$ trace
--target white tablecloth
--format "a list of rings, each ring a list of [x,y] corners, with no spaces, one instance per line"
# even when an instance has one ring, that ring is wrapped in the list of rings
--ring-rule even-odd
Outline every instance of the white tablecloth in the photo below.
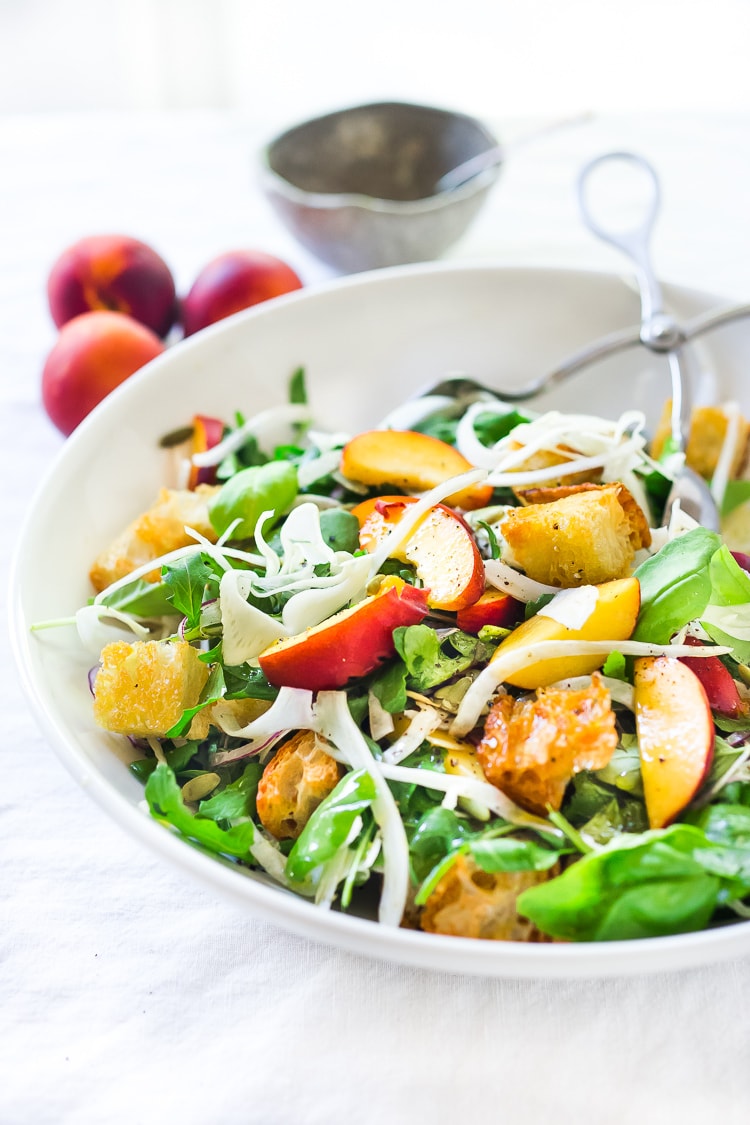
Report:
[[[72,782],[39,732],[18,687],[7,643],[1,647],[4,742],[0,790],[0,883],[3,905],[0,947],[0,1122],[4,1125],[276,1123],[499,1121],[637,1123],[677,1120],[685,1125],[750,1121],[750,958],[674,974],[606,981],[502,981],[432,973],[364,959],[290,934],[228,905],[125,835]],[[262,124],[192,113],[165,117],[98,115],[0,120],[0,421],[2,564],[6,571],[18,529],[36,484],[63,443],[38,403],[40,370],[55,333],[45,303],[46,272],[60,249],[84,234],[120,230],[151,242],[171,263],[183,292],[201,265],[223,249],[256,245],[287,258],[311,285],[327,275],[277,224],[254,182],[254,152],[267,133]],[[750,118],[636,118],[594,120],[515,151],[485,211],[452,256],[491,258],[510,263],[620,269],[616,254],[584,233],[577,217],[572,185],[582,160],[608,148],[637,148],[658,163],[666,202],[653,249],[663,278],[745,300],[750,299]],[[498,123],[501,133],[520,136],[534,123]],[[54,578],[55,543],[50,551],[49,580]]]

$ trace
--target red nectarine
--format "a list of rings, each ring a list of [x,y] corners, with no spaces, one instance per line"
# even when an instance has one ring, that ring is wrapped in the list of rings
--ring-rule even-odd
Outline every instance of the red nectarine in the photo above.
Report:
[[[378,593],[336,614],[326,622],[294,637],[276,642],[257,657],[261,668],[271,684],[301,688],[314,691],[340,689],[351,679],[366,675],[395,653],[393,631],[397,626],[418,624],[427,613],[426,592],[392,578],[385,580]]]
[[[49,276],[47,289],[50,309],[55,323],[59,328],[75,317],[88,311],[103,310],[123,313],[132,317],[162,337],[166,336],[175,320],[176,312],[175,284],[169,268],[162,258],[145,243],[124,235],[98,235],[81,239],[62,253],[53,266]]]
[[[199,274],[181,305],[181,317],[185,335],[189,335],[230,315],[261,302],[303,287],[300,278],[286,263],[268,253],[252,250],[240,250],[220,255],[207,264]]]
[[[65,324],[45,363],[42,378],[42,397],[45,409],[55,426],[65,435],[70,434],[89,412],[117,386],[165,349],[162,341],[149,329],[121,313],[96,311],[82,314]]]
[[[470,529],[462,518],[445,505],[438,504],[426,512],[409,537],[394,553],[394,557],[407,561],[415,567],[417,575],[428,590],[428,605],[437,609],[456,611],[475,603],[484,590],[485,579],[483,562]],[[351,513],[360,521],[360,544],[371,553],[380,545],[403,514],[406,507],[417,503],[416,498],[404,496],[389,496],[370,499],[356,506]]]

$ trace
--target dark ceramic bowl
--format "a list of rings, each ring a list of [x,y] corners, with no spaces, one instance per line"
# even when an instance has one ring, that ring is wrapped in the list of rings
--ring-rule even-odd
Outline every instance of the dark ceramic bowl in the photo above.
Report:
[[[497,140],[481,122],[463,114],[420,105],[391,102],[348,108],[291,127],[268,144],[262,154],[264,190],[278,214],[299,241],[317,257],[341,271],[350,272],[437,258],[466,231],[499,174],[499,166],[486,168],[453,190],[439,190],[438,181],[449,171],[468,160],[497,146]]]

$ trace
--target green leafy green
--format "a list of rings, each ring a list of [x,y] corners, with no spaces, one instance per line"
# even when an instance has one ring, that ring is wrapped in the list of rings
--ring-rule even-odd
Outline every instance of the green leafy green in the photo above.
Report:
[[[424,624],[411,626],[402,626],[395,629],[393,635],[395,647],[407,668],[410,686],[421,692],[429,690],[478,663],[487,662],[494,648],[478,638],[457,630],[451,633],[442,641],[435,630]]]
[[[353,553],[359,548],[359,522],[353,514],[343,509],[325,509],[320,514],[320,529],[323,540],[332,550]]]
[[[578,941],[635,939],[704,929],[723,897],[736,897],[743,887],[737,886],[736,865],[728,876],[726,849],[716,848],[701,829],[684,823],[662,830],[656,830],[633,836],[621,836],[606,847],[581,858],[558,877],[524,892],[518,899],[518,911],[533,921],[545,934]]]
[[[733,511],[740,506],[750,500],[750,480],[734,480],[727,482],[724,493],[721,511],[722,518],[726,518]]]
[[[470,842],[468,850],[478,865],[486,872],[509,872],[525,870],[547,870],[559,860],[559,852],[532,841],[510,836],[489,837],[476,838]]]
[[[371,805],[376,796],[375,785],[371,775],[365,769],[347,773],[313,813],[294,845],[287,859],[286,874],[293,882],[303,882],[311,876],[313,872],[328,862],[348,840],[355,822]]]
[[[230,783],[199,804],[199,815],[217,821],[231,821],[253,816],[255,812],[255,800],[258,786],[263,770],[262,765],[255,759],[246,764],[241,776]]]
[[[235,520],[241,521],[232,533],[234,539],[245,539],[253,536],[258,519],[264,512],[270,511],[276,519],[294,502],[298,489],[296,468],[289,461],[270,461],[265,464],[242,469],[229,479],[209,501],[208,510],[212,525],[219,535],[223,534]]]
[[[187,628],[194,628],[198,625],[207,583],[215,577],[213,569],[201,553],[196,553],[184,557],[163,568],[163,581],[167,589],[167,597],[172,606],[187,619]]]
[[[215,854],[232,856],[247,861],[251,858],[250,849],[255,839],[255,830],[252,820],[225,829],[219,826],[215,820],[193,814],[186,805],[172,769],[160,762],[146,782],[145,795],[152,816],[163,823],[169,824],[186,838]]]
[[[421,882],[445,856],[457,850],[475,831],[465,817],[461,818],[452,810],[438,806],[429,808],[418,821],[411,835],[409,846],[412,868],[416,879]]]
[[[399,714],[405,710],[407,703],[406,687],[407,669],[403,661],[399,660],[388,664],[381,670],[377,672],[370,685],[371,689],[383,708],[391,714]]]
[[[709,566],[712,557],[721,545],[720,536],[702,527],[698,527],[670,541],[657,553],[644,562],[635,572],[641,587],[641,608],[633,636],[633,640],[664,644],[668,643],[672,635],[690,621],[700,617],[708,604],[712,588]]]
[[[170,599],[168,586],[165,582],[150,583],[142,579],[138,579],[102,596],[101,602],[108,607],[143,618],[155,618],[173,614],[177,611]]]

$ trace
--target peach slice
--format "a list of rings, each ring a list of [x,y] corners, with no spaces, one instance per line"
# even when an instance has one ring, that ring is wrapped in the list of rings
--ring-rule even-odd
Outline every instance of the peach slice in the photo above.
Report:
[[[640,606],[640,584],[635,577],[614,580],[599,585],[597,601],[590,615],[580,629],[569,628],[549,617],[537,615],[526,620],[499,644],[490,662],[502,660],[523,648],[530,648],[548,641],[575,640],[607,640],[615,642],[628,639],[634,630]],[[504,677],[502,681],[529,690],[547,686],[559,680],[592,673],[604,663],[607,656],[600,654],[542,659]]]
[[[474,603],[483,592],[485,583],[483,562],[470,529],[459,515],[441,503],[428,510],[407,540],[397,550],[394,556],[413,565],[424,586],[428,588],[428,605],[433,608],[450,611],[460,610]],[[360,522],[360,544],[369,552],[374,552],[403,514],[406,507],[417,502],[414,497],[390,496],[371,499],[355,507],[352,512]]]
[[[314,691],[340,689],[351,679],[364,676],[373,671],[380,663],[394,655],[393,629],[419,623],[427,614],[427,591],[413,587],[396,578],[389,578],[384,581],[379,591],[352,607],[339,612],[327,621],[291,638],[277,642],[260,654],[259,663],[268,680],[274,685],[295,687]]]
[[[195,415],[193,419],[193,434],[191,446],[191,455],[209,450],[221,442],[224,432],[224,422],[211,416]],[[203,466],[191,465],[188,485],[189,489],[195,489],[198,484],[214,484],[216,479],[216,466]]]
[[[697,676],[682,662],[672,657],[660,656],[639,658],[635,662],[635,714],[645,800],[650,827],[660,828],[671,823],[695,795],[710,768],[714,747],[714,727],[706,693]]]
[[[457,616],[457,625],[463,632],[478,634],[483,627],[490,626],[512,628],[523,618],[524,605],[509,595],[497,590],[486,590],[475,603],[459,610]]]
[[[471,470],[473,466],[453,447],[434,437],[413,431],[377,430],[362,433],[354,437],[343,449],[339,471],[350,480],[373,486],[390,486],[402,489],[406,492],[426,491],[451,478]],[[445,503],[466,510],[476,509],[485,506],[491,501],[492,486],[478,484],[448,497]]]

